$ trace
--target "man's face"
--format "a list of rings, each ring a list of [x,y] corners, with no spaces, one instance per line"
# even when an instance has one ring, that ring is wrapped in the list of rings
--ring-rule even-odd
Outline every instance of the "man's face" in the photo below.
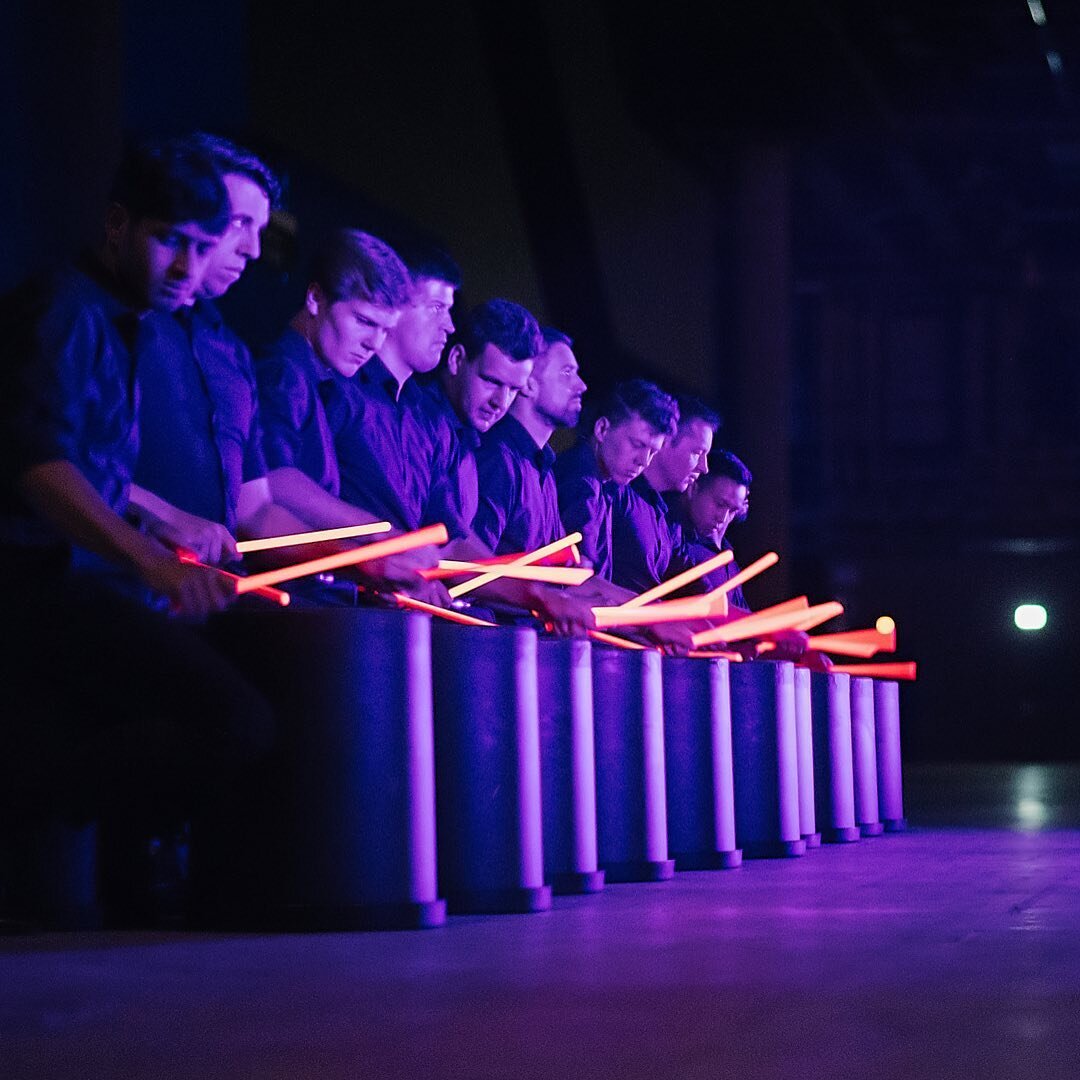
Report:
[[[392,347],[406,367],[413,373],[425,373],[437,367],[449,336],[454,330],[451,314],[454,298],[454,286],[438,279],[424,278],[417,284],[411,304],[402,309],[400,319],[389,336]]]
[[[239,174],[226,174],[223,179],[229,195],[230,207],[230,220],[227,229],[210,255],[198,293],[202,298],[219,298],[239,279],[249,260],[257,259],[260,253],[260,233],[269,221],[270,206],[268,197],[260,186],[247,177]]]
[[[137,303],[146,309],[164,312],[174,312],[190,303],[218,238],[194,222],[174,224],[154,219],[143,219],[135,223],[120,211],[117,223],[110,229],[110,242],[115,248],[117,273],[133,294]]]
[[[467,360],[460,346],[455,347],[448,358],[448,394],[459,416],[479,432],[486,432],[503,417],[531,374],[533,363],[531,359],[517,361],[489,342],[475,360]]]
[[[329,366],[346,378],[351,378],[376,353],[398,321],[400,314],[398,309],[384,307],[358,299],[331,301],[316,284],[309,289],[306,307],[313,320],[312,344],[320,358]]]
[[[712,446],[713,430],[704,420],[695,419],[681,425],[675,437],[658,452],[650,470],[650,478],[657,481],[654,485],[658,491],[685,491],[692,482],[708,471],[707,457]]]
[[[696,532],[702,535],[717,533],[720,538],[731,523],[745,514],[748,508],[748,490],[746,486],[726,476],[719,477],[714,474],[713,478],[705,485],[694,484],[688,491],[688,505],[690,520]]]
[[[540,418],[554,427],[573,427],[577,424],[582,408],[582,396],[587,387],[579,375],[578,363],[570,347],[563,343],[557,343],[549,348],[545,354],[534,363],[533,378],[537,388],[533,407]]]
[[[664,436],[636,413],[628,419],[613,427],[605,417],[598,418],[594,427],[594,437],[598,462],[605,477],[621,485],[629,483],[641,474],[664,444]]]

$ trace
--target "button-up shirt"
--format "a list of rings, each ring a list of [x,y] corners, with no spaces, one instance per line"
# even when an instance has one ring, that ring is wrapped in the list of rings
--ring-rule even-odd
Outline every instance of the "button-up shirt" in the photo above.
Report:
[[[587,439],[580,439],[574,446],[557,457],[554,468],[561,522],[567,532],[579,531],[583,537],[580,546],[583,557],[591,563],[596,576],[606,580],[612,580],[612,503],[619,485],[602,479],[594,451]]]
[[[24,287],[4,299],[3,326],[8,365],[0,411],[4,421],[0,445],[3,473],[0,538],[7,543],[54,546],[62,541],[53,528],[36,517],[17,492],[17,480],[32,466],[62,460],[75,465],[109,506],[119,514],[125,511],[138,449],[137,394],[132,351],[139,316],[100,267],[88,263],[85,269],[70,269],[41,284]]]
[[[641,592],[694,565],[693,558],[678,526],[670,519],[668,504],[642,474],[630,484],[618,489],[613,498],[612,511],[613,558],[613,582],[635,592]]]
[[[202,301],[193,310],[172,314],[152,314],[142,321],[136,352],[139,390],[140,451],[135,481],[183,510],[220,523],[235,532],[241,484],[267,475],[259,423],[257,389],[249,350],[224,323],[217,309]]]
[[[477,455],[479,490],[479,507],[473,522],[473,532],[496,554],[530,551],[559,539],[565,534],[559,514],[558,496],[553,470],[556,456],[548,445],[540,447],[520,422],[512,416],[506,416],[483,437]]]
[[[336,386],[347,381],[320,360],[307,340],[295,330],[289,329],[272,345],[258,356],[255,367],[263,432],[263,449],[268,469],[294,466],[331,494],[338,497],[341,490],[339,469],[334,443],[334,435],[325,402],[334,399]]]

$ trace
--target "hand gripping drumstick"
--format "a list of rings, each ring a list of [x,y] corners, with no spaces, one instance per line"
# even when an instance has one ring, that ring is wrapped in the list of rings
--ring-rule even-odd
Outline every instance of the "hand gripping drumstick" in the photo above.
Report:
[[[240,576],[217,567],[210,566],[198,560],[194,553],[184,549],[177,549],[177,555],[182,563],[214,571],[236,582],[246,580]],[[268,587],[261,587],[253,590],[254,595],[273,601],[283,607],[289,605],[291,598],[287,592]]]
[[[440,545],[448,542],[448,534],[444,525],[438,524],[361,547],[240,579],[237,584],[237,593],[253,591],[257,588],[367,562],[432,544]]]

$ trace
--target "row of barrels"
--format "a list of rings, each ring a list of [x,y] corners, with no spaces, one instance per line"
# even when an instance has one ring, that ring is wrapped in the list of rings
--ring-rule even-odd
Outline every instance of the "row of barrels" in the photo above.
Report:
[[[442,925],[450,914],[544,911],[554,893],[596,893],[608,882],[662,881],[679,870],[735,868],[745,858],[798,857],[811,847],[903,828],[898,683],[836,673],[813,673],[788,662],[675,659],[578,640],[548,638],[527,627],[473,628],[390,610],[231,611],[210,624],[213,640],[275,703],[281,742],[267,777],[224,810],[196,823],[191,849],[198,905],[209,925],[288,929],[418,928]]]

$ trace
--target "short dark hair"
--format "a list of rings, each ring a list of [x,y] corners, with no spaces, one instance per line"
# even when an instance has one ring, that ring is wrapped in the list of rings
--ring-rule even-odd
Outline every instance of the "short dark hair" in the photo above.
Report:
[[[210,156],[181,140],[135,141],[127,147],[110,188],[109,199],[125,209],[133,221],[149,219],[175,224],[194,222],[210,235],[220,235],[227,227],[231,215],[227,190]]]
[[[414,286],[425,280],[434,280],[446,283],[456,290],[462,287],[463,277],[460,267],[447,250],[434,241],[414,237],[397,243],[395,249],[408,271]]]
[[[720,414],[698,398],[683,394],[677,394],[676,399],[679,411],[679,427],[680,431],[691,422],[695,420],[702,421],[715,434],[722,425],[722,418]]]
[[[511,301],[496,298],[488,300],[472,308],[461,321],[453,343],[462,345],[469,360],[476,359],[486,346],[491,344],[514,360],[521,361],[535,357],[543,351],[543,340],[536,320],[527,309]]]
[[[359,300],[389,308],[401,307],[411,299],[412,285],[408,271],[394,250],[381,240],[367,233],[352,229],[337,229],[326,235],[316,249],[308,280],[320,286],[332,303],[344,300]]]
[[[753,478],[752,473],[742,460],[729,450],[723,449],[713,450],[708,459],[708,472],[699,477],[696,482],[698,486],[707,486],[711,481],[721,478],[727,478],[740,485],[750,488]]]
[[[679,420],[679,409],[676,400],[653,383],[641,378],[635,378],[618,383],[606,396],[596,410],[596,418],[605,417],[613,427],[630,420],[635,415],[641,416],[657,433],[670,437],[675,434]]]
[[[562,344],[572,348],[573,342],[571,337],[562,331],[550,326],[541,326],[540,330],[545,349],[549,349],[555,345]]]
[[[281,185],[277,177],[263,161],[251,151],[221,136],[199,131],[192,134],[188,139],[191,145],[208,156],[222,175],[239,174],[252,181],[260,187],[268,199],[272,208],[279,207],[281,196]]]

